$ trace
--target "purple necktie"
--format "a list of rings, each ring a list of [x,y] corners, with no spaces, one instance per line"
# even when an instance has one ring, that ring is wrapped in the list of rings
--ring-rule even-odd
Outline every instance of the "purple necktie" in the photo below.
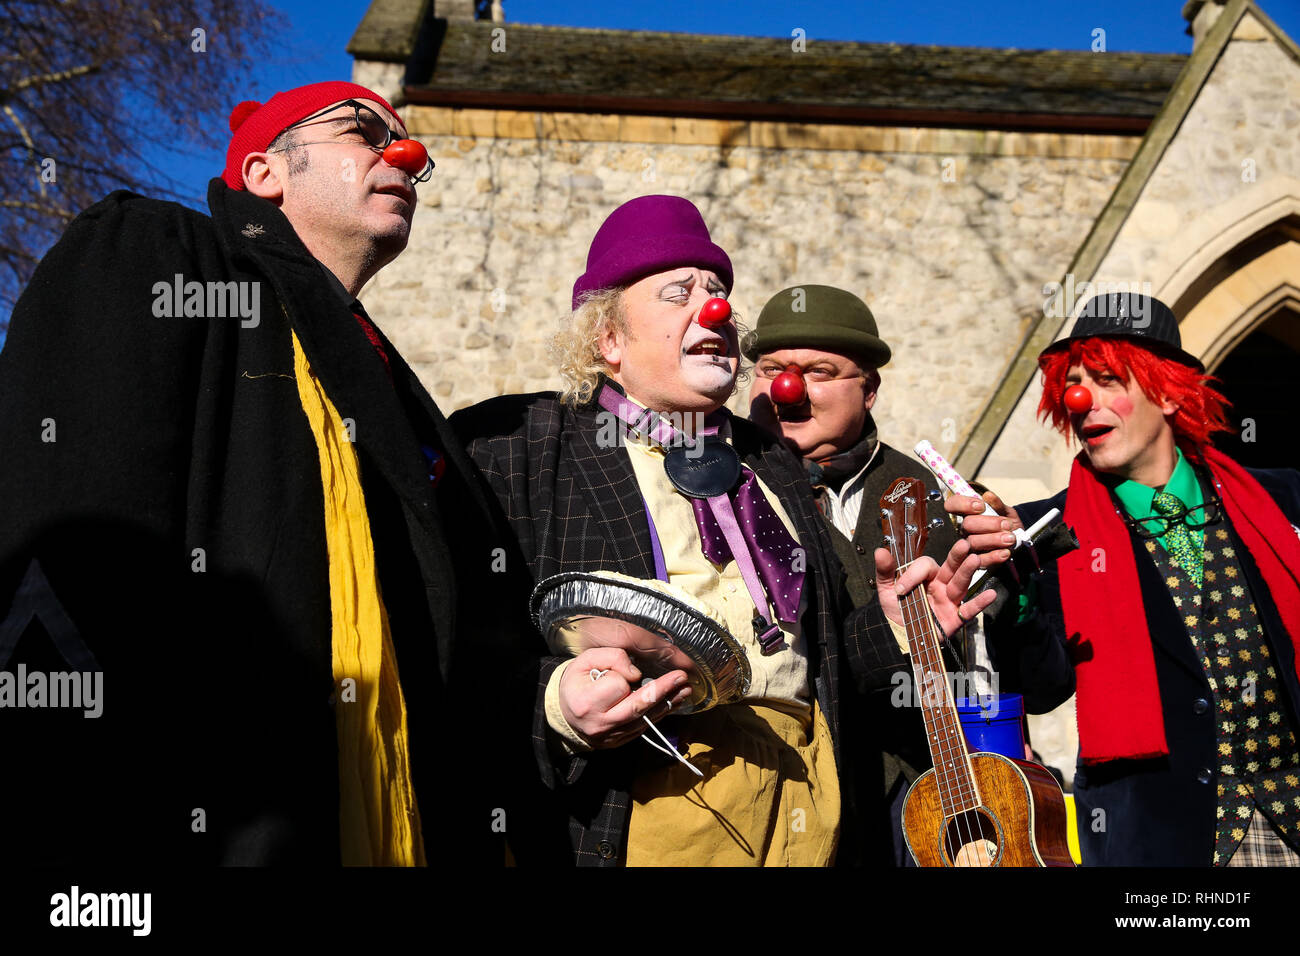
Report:
[[[717,566],[735,559],[755,607],[754,630],[764,655],[774,654],[785,646],[780,628],[768,620],[765,596],[772,602],[778,621],[796,622],[805,575],[802,569],[804,556],[797,542],[787,531],[759,487],[753,471],[742,466],[742,482],[734,495],[724,493],[707,499],[690,498],[704,555]],[[663,449],[684,439],[672,424],[630,401],[620,392],[607,385],[598,394],[599,405]],[[729,413],[721,409],[707,417],[700,436],[716,436]],[[744,542],[746,553],[738,557],[729,541]],[[647,506],[646,513],[654,539],[653,517]]]
[[[756,476],[748,467],[744,467],[742,482],[732,498],[740,527],[765,589],[775,609],[779,620],[789,623],[796,622],[805,573],[795,568],[799,544],[789,533],[759,487]],[[699,530],[704,554],[713,564],[724,565],[735,557],[706,500],[690,499]]]

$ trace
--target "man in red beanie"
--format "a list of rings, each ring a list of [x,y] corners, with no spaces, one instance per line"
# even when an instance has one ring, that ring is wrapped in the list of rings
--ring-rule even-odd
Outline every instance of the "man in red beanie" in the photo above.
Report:
[[[488,501],[432,398],[356,298],[363,284],[404,249],[428,157],[383,97],[349,82],[304,86],[233,110],[226,169],[208,188],[211,215],[117,191],[80,215],[42,262],[16,308],[0,365],[0,443],[7,455],[0,482],[7,517],[0,534],[0,730],[23,780],[0,795],[0,818],[23,823],[6,834],[6,856],[15,861],[68,864],[84,862],[418,864],[454,847],[465,827],[426,846],[424,827],[447,814],[436,755],[458,627],[467,621],[456,595],[493,557]],[[42,688],[81,685],[98,703],[72,711]],[[490,617],[473,620],[476,635],[492,632]]]
[[[1038,359],[1044,376],[1040,414],[1082,445],[1066,490],[1049,500],[1004,509],[1004,518],[971,515],[982,503],[954,495],[949,509],[967,513],[963,528],[977,548],[999,532],[999,521],[1032,522],[1053,506],[1076,531],[1081,547],[1037,574],[1025,599],[989,624],[990,651],[1006,689],[1024,688],[1029,710],[1042,713],[1075,694],[1080,748],[1074,783],[1083,864],[1110,866],[1300,866],[1300,782],[1298,644],[1300,640],[1300,476],[1295,471],[1246,469],[1212,447],[1211,434],[1226,429],[1225,400],[1209,384],[1200,360],[1182,350],[1176,317],[1166,305],[1146,296],[1111,293],[1088,301],[1070,335],[1048,347]]]
[[[509,762],[532,758],[538,771],[520,778],[509,793],[507,838],[520,864],[756,866],[858,864],[868,857],[854,783],[861,760],[879,759],[862,706],[862,684],[876,661],[870,649],[892,638],[881,609],[902,621],[893,579],[878,582],[882,600],[848,618],[840,567],[799,461],[772,435],[724,410],[739,371],[740,345],[728,302],[733,269],[694,205],[680,196],[643,196],[621,205],[600,226],[573,291],[574,314],[555,344],[565,391],[497,398],[457,413],[452,421],[507,513],[518,544],[507,564],[523,572],[502,585],[497,601],[534,609],[532,685],[510,681],[497,703],[518,721]],[[982,609],[992,595],[959,604],[977,562],[962,543],[941,570],[928,556],[913,562],[896,585],[901,594],[925,581],[936,613],[948,633]],[[701,669],[658,660],[672,653],[661,634],[703,656]],[[640,625],[648,645],[629,647],[630,622]],[[698,625],[713,637],[703,643],[688,641]]]

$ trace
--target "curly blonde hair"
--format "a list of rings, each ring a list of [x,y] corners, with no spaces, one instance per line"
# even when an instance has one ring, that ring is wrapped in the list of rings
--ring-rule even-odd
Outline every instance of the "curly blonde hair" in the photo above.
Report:
[[[585,404],[592,399],[600,376],[608,373],[609,368],[600,351],[599,342],[610,331],[627,335],[628,325],[623,299],[623,287],[592,291],[584,295],[577,309],[564,318],[562,328],[552,337],[549,351],[558,365],[564,384],[560,394],[563,402],[576,406]]]
[[[594,291],[584,295],[578,308],[563,319],[563,325],[550,341],[549,350],[558,367],[564,382],[560,395],[562,401],[576,407],[591,402],[601,375],[609,375],[609,367],[601,353],[599,343],[608,331],[626,336],[630,334],[623,294],[625,286]],[[751,368],[741,356],[734,388],[739,388],[749,381]],[[739,322],[739,316],[733,312],[740,338],[749,330]]]

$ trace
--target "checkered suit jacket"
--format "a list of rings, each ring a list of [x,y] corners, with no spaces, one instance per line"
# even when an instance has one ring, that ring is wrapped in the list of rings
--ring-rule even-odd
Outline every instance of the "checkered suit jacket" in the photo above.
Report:
[[[455,414],[451,421],[501,505],[517,539],[526,575],[518,575],[499,598],[524,606],[535,583],[560,572],[609,570],[649,580],[655,577],[651,540],[643,502],[626,449],[597,445],[599,407],[593,402],[577,408],[562,404],[553,392],[495,398]],[[844,806],[838,862],[853,864],[862,859],[854,811],[856,769],[871,758],[870,728],[854,722],[859,696],[886,684],[902,658],[877,603],[853,613],[826,526],[818,515],[803,465],[772,436],[742,419],[732,418],[733,443],[743,460],[780,499],[807,553],[806,603],[801,622],[809,650],[809,674],[814,693],[831,729]],[[533,625],[525,640],[539,656],[532,719],[533,757],[559,816],[567,816],[573,863],[606,867],[622,863],[630,805],[628,788],[637,773],[669,759],[648,748],[627,746],[570,757],[563,753],[545,719],[543,701],[548,678],[563,659],[550,654]],[[554,861],[554,846],[534,854],[532,848],[546,842],[515,828],[509,832],[510,847],[519,863]],[[544,814],[532,812],[528,825],[545,827]],[[669,716],[662,725],[670,735],[672,720]]]

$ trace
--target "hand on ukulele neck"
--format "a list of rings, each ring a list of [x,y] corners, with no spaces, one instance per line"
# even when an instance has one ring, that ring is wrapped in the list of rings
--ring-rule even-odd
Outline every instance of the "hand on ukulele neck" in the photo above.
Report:
[[[924,555],[912,562],[899,575],[896,563],[889,550],[880,547],[875,553],[878,593],[882,609],[888,619],[901,626],[905,623],[899,599],[924,584],[924,594],[946,638],[971,621],[992,602],[995,596],[991,589],[983,591],[970,601],[962,602],[973,576],[982,564],[982,556],[972,553],[968,543],[962,538],[954,544],[942,566],[937,565],[933,559]]]

